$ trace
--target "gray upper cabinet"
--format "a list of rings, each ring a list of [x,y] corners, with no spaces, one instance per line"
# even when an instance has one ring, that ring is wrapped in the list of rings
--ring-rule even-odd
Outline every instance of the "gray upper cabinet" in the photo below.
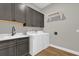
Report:
[[[22,4],[20,3],[0,3],[0,20],[14,20],[18,22],[24,23],[25,21],[25,12],[23,11],[26,11],[22,8]]]
[[[34,19],[33,23],[35,27],[44,27],[44,15],[43,14],[39,12],[34,10],[33,13],[33,21]]]
[[[11,17],[12,21],[20,22],[21,23],[25,23],[25,7],[23,7],[23,4],[19,3],[12,3],[11,6],[11,15],[12,19]]]
[[[27,7],[25,8],[26,18],[26,26],[31,26],[29,27],[33,26],[33,10],[31,8]]]
[[[20,3],[0,3],[0,20],[11,20],[22,23],[24,24],[25,22],[26,26],[33,27],[44,27],[44,15],[41,13],[29,7],[24,4]]]
[[[44,15],[41,13],[29,7],[27,7],[26,10],[27,17],[26,18],[26,25],[32,27],[44,27]]]
[[[15,9],[14,13],[15,11],[15,15],[14,16],[16,17],[14,17],[16,21],[23,23],[25,23],[25,7],[24,9],[23,4],[19,3],[15,3],[14,7],[15,6],[14,10]]]
[[[11,20],[11,3],[0,3],[0,20]]]

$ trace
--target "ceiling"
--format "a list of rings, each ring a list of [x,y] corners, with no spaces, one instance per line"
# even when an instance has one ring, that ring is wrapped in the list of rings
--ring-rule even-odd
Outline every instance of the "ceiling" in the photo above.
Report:
[[[52,3],[34,3],[32,4],[38,7],[38,8],[42,9],[51,4]]]

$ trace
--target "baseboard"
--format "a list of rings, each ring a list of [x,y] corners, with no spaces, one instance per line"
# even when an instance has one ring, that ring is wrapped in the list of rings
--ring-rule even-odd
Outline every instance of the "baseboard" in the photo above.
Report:
[[[49,44],[49,46],[59,49],[64,50],[62,51],[66,51],[79,56],[79,52],[75,51],[65,48],[58,46],[51,44]]]
[[[30,51],[31,56],[34,56],[43,50],[47,48],[48,48],[49,45],[37,51],[31,53]]]

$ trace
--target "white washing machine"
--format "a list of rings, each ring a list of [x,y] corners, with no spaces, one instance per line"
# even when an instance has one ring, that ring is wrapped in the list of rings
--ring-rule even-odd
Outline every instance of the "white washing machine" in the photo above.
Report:
[[[31,55],[35,55],[44,49],[46,49],[49,45],[49,34],[47,33],[30,33],[28,34],[30,37],[30,46],[29,50],[30,48],[30,53]]]

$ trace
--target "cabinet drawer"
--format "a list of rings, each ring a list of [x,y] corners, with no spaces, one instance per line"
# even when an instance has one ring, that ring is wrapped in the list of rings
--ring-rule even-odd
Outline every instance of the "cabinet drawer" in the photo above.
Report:
[[[17,44],[27,41],[29,38],[30,37],[26,37],[24,38],[19,38],[16,40]]]
[[[9,40],[8,43],[9,41],[9,45],[16,44],[16,40],[12,39],[14,40]]]

